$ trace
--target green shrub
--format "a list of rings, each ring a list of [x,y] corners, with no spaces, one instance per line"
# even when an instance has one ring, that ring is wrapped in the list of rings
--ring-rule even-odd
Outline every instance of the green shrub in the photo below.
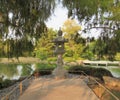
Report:
[[[64,65],[64,69],[69,70],[70,66]]]
[[[12,81],[8,79],[4,79],[6,80],[0,81],[0,89],[5,88],[9,87],[8,86],[12,85]]]
[[[90,51],[85,51],[87,52],[83,53],[81,57],[86,59],[93,60],[94,60],[94,54]]]
[[[33,73],[37,72],[41,75],[48,75],[52,73],[52,69],[53,71],[54,69],[57,65],[56,64],[42,63],[37,63],[36,65],[36,69]]]
[[[57,61],[57,57],[50,57],[46,59],[48,60],[46,61],[51,62],[56,62]]]
[[[47,56],[46,52],[42,52],[38,50],[37,52],[36,50],[36,57],[41,58],[39,59],[43,60],[47,59],[48,55]]]
[[[111,73],[111,72],[106,69],[102,68],[97,68],[89,67],[77,66],[73,66],[69,68],[68,71],[71,72],[75,73],[76,74],[82,74],[81,71],[86,73],[86,74],[91,76],[101,78],[99,79],[103,80],[103,76],[108,76],[113,77]],[[80,71],[81,72],[76,72],[76,71]]]
[[[44,63],[37,63],[36,65],[36,69],[41,70],[53,70],[56,66],[56,64],[52,64]]]
[[[75,59],[72,57],[65,57],[63,60],[67,62],[75,62]]]
[[[119,61],[120,61],[120,52],[116,54],[115,59]]]
[[[68,51],[67,49],[64,55],[66,57],[73,57],[74,52],[73,51],[69,49]]]

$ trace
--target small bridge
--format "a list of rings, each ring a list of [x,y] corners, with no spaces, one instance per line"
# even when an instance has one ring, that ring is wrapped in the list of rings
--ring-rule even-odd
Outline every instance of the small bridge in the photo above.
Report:
[[[107,66],[105,67],[110,66],[120,66],[120,62],[118,61],[93,61],[85,60],[82,62],[86,65],[90,65],[101,66]]]
[[[21,82],[15,87],[11,91],[1,98],[0,99],[1,100],[81,100],[79,99],[86,100],[107,100],[105,99],[107,98],[103,99],[103,95],[99,96],[96,95],[93,91],[93,90],[88,87],[89,82],[92,80],[92,82],[99,85],[99,87],[103,88],[104,89],[104,93],[106,92],[111,95],[114,99],[115,100],[120,100],[118,97],[117,97],[112,93],[105,87],[100,83],[93,78],[92,78],[85,73],[83,71],[84,76],[82,77],[78,75],[76,76],[69,76],[68,78],[64,79],[55,79],[52,77],[39,77],[36,79],[32,77],[28,77],[24,80]]]

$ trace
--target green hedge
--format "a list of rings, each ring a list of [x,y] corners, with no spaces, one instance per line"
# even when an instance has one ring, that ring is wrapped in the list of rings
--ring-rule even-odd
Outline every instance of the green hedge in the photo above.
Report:
[[[91,76],[101,78],[99,79],[103,80],[103,76],[108,76],[113,77],[113,76],[110,71],[106,70],[108,69],[100,68],[87,67],[79,66],[73,66],[69,68],[68,71],[70,73],[79,74],[83,74],[79,71],[82,71],[86,73],[86,74]]]
[[[39,70],[53,70],[57,65],[56,64],[44,63],[37,63],[36,65],[36,69]]]
[[[57,61],[57,57],[50,57],[46,59],[48,60],[46,61],[51,62],[56,62]]]
[[[0,79],[0,89],[9,87],[9,86],[13,84],[13,82],[12,81],[7,79],[3,81],[3,80]]]
[[[118,61],[120,61],[120,52],[119,52],[115,55],[115,59]]]

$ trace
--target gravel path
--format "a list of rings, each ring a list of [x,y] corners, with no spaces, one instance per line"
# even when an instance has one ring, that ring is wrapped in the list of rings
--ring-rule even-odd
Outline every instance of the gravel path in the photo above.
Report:
[[[8,93],[14,89],[12,88],[14,88],[20,83],[17,83],[13,85],[8,88],[7,88],[0,90],[0,100],[1,100],[2,96],[3,97]]]

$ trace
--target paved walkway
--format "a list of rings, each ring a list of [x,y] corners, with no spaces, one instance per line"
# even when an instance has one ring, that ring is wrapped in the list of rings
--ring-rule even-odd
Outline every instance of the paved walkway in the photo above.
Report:
[[[65,79],[57,80],[49,78],[41,78],[34,80],[32,83],[19,99],[20,100],[99,100],[92,90],[89,88],[83,80],[79,78]]]

